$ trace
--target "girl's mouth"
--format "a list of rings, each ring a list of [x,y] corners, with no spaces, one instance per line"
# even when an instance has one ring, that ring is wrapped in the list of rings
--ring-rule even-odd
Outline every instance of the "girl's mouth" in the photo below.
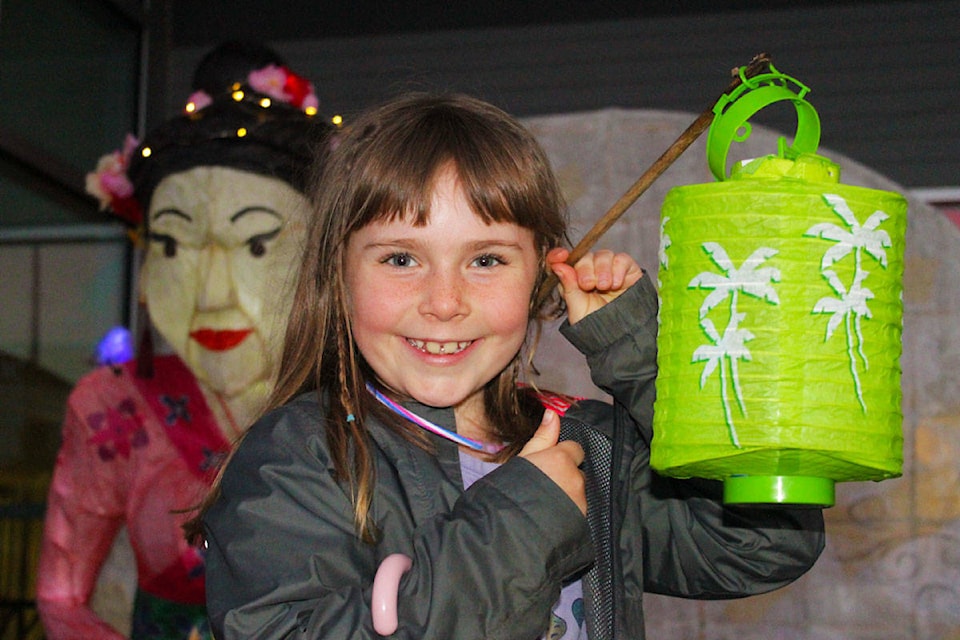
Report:
[[[409,338],[407,340],[410,345],[423,352],[435,355],[450,355],[458,353],[462,351],[471,345],[474,341],[458,341],[438,342],[421,340]]]
[[[190,337],[205,348],[211,351],[225,351],[233,348],[239,345],[252,331],[252,329],[230,330],[199,329],[190,333]]]

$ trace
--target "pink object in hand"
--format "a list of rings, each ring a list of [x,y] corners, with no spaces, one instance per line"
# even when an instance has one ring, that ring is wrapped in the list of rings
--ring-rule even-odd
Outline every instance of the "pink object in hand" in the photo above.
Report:
[[[401,576],[412,568],[412,559],[403,554],[396,553],[388,556],[381,562],[374,579],[372,591],[372,613],[373,625],[378,634],[385,636],[393,634],[398,627],[398,618],[397,609],[399,585]]]

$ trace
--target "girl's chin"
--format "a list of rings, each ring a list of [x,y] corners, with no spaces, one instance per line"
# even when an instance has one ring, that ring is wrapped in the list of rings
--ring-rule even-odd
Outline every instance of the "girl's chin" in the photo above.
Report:
[[[441,408],[458,406],[480,392],[473,390],[466,391],[459,388],[450,388],[448,389],[436,388],[430,389],[411,389],[406,392],[411,398],[421,404],[432,407]]]

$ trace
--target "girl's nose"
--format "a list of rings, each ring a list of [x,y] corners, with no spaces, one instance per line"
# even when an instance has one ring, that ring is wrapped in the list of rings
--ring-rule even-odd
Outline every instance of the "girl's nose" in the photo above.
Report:
[[[425,279],[423,295],[419,310],[422,314],[432,316],[440,320],[450,320],[462,315],[466,315],[469,309],[466,298],[466,287],[462,277],[458,274],[448,273],[433,273]]]
[[[212,244],[203,252],[199,266],[200,284],[197,305],[199,310],[214,310],[233,306],[235,302],[233,279],[226,250],[216,244]]]

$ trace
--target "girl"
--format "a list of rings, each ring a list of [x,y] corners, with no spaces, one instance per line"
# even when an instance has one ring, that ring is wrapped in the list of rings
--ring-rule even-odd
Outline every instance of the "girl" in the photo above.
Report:
[[[693,597],[733,597],[776,589],[810,568],[824,544],[821,512],[725,510],[715,483],[657,478],[648,467],[655,371],[656,295],[649,279],[628,256],[599,251],[568,267],[561,194],[543,152],[528,132],[500,110],[472,98],[413,95],[392,101],[357,120],[345,135],[315,184],[315,209],[271,411],[252,427],[226,466],[211,505],[202,517],[208,550],[207,602],[217,638],[376,638],[371,615],[371,588],[379,565],[389,555],[402,552],[413,564],[399,582],[395,638],[427,638],[643,638],[642,591]],[[568,317],[561,332],[587,355],[595,382],[612,395],[614,405],[540,394],[525,381],[539,322],[564,303]],[[536,306],[548,268],[559,277],[564,301]]]

